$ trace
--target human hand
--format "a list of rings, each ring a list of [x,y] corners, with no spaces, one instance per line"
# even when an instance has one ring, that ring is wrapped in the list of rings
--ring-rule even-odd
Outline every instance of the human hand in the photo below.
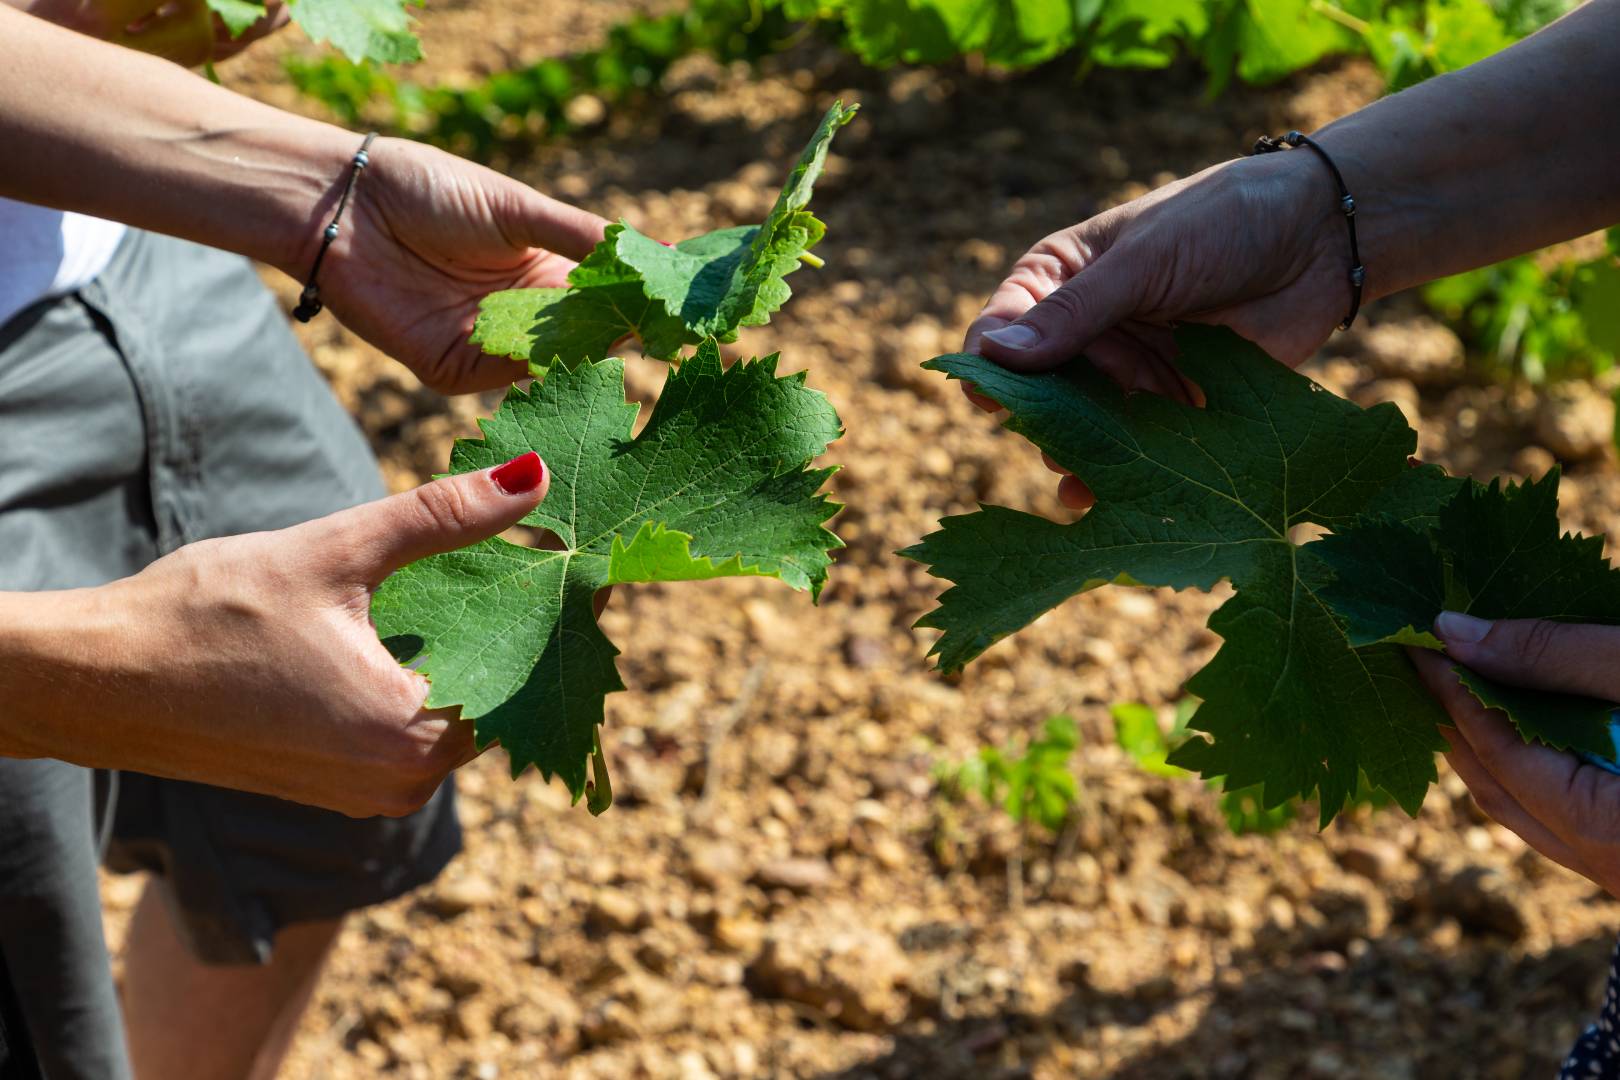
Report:
[[[88,35],[165,58],[186,67],[223,62],[288,24],[290,17],[283,0],[268,0],[266,15],[234,38],[223,22],[202,0],[8,0],[31,14]]]
[[[412,369],[430,387],[449,394],[503,387],[526,373],[521,364],[488,355],[468,342],[482,297],[501,289],[563,286],[570,268],[601,240],[607,221],[486,168],[414,142],[386,137],[375,142],[345,219],[319,276],[322,301],[350,328]],[[320,224],[310,228],[311,242],[285,270],[296,277],[306,273],[318,248]]]
[[[370,595],[388,574],[406,563],[483,540],[514,524],[544,499],[549,476],[533,452],[497,468],[448,477],[405,493],[287,529],[195,543],[159,560],[134,577],[101,588],[54,594],[37,609],[39,620],[61,628],[55,647],[36,650],[28,665],[35,673],[19,695],[23,715],[46,716],[5,747],[10,756],[51,756],[94,767],[126,769],[260,792],[360,816],[405,814],[425,803],[448,773],[476,755],[471,726],[450,710],[424,710],[428,682],[400,665],[381,644],[369,619]]]
[[[1083,354],[1128,391],[1147,390],[1196,404],[1200,393],[1176,371],[1171,326],[1179,320],[1226,325],[1292,367],[1312,355],[1342,318],[1350,300],[1343,229],[1334,212],[1337,196],[1326,170],[1311,155],[1288,153],[1229,160],[1044,238],[1017,262],[968,330],[964,348],[1021,371],[1045,370]],[[1092,504],[1091,494],[1079,480],[1065,474],[1058,492],[1066,504],[1081,510]],[[965,388],[979,406],[992,410],[999,406]]]
[[[1425,649],[1408,649],[1425,683],[1449,713],[1455,727],[1444,732],[1452,747],[1446,757],[1485,814],[1523,838],[1532,848],[1620,897],[1620,776],[1539,743],[1526,743],[1502,712],[1484,708],[1451,671],[1454,661],[1501,683],[1620,701],[1620,627],[1527,620],[1485,621],[1447,611],[1438,618],[1435,628],[1446,644],[1446,657]]]

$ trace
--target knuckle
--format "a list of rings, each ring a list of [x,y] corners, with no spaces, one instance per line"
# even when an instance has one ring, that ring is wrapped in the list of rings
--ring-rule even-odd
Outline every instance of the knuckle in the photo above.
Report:
[[[1515,627],[1518,646],[1516,650],[1529,665],[1540,667],[1556,661],[1559,655],[1557,649],[1561,628],[1558,624],[1545,620],[1534,620]]]
[[[1054,320],[1063,322],[1082,321],[1088,316],[1089,308],[1086,297],[1077,289],[1071,286],[1055,290],[1044,299],[1032,315],[1044,314],[1049,322]]]
[[[460,483],[443,479],[415,489],[415,493],[418,510],[427,525],[439,531],[460,531],[468,529],[474,524],[475,514],[467,494]]]

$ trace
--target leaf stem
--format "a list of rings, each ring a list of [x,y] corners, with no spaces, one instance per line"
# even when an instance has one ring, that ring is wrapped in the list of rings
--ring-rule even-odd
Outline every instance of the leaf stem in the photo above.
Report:
[[[825,265],[825,261],[817,255],[807,251],[800,254],[799,257],[800,261],[814,269],[822,269]]]

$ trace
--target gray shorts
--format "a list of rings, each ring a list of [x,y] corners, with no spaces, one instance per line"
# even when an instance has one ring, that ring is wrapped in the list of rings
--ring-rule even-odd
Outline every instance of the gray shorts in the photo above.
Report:
[[[30,591],[95,585],[130,575],[168,551],[200,539],[287,526],[383,495],[374,457],[292,336],[280,311],[244,260],[191,244],[136,232],[128,235],[106,273],[75,295],[33,306],[0,328],[0,589]],[[0,760],[0,971],[7,971],[46,1075],[54,1079],[128,1076],[100,917],[96,869],[99,854],[112,869],[153,871],[191,948],[206,962],[265,962],[280,926],[328,918],[399,895],[434,878],[461,846],[452,787],[447,784],[426,807],[408,818],[359,820],[266,797],[134,774],[100,775],[61,762]]]

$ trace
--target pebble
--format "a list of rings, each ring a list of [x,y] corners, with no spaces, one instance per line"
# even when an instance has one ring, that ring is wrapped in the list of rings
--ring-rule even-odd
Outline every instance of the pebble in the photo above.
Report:
[[[798,894],[807,894],[825,888],[835,879],[832,869],[825,860],[813,858],[789,858],[767,862],[758,868],[752,878],[753,882],[763,888],[783,888]]]
[[[1339,863],[1346,870],[1375,882],[1390,881],[1404,860],[1404,854],[1399,846],[1389,840],[1368,836],[1353,836],[1347,840],[1337,853]]]
[[[438,914],[447,918],[453,918],[475,908],[491,906],[500,899],[499,890],[486,878],[478,874],[468,874],[442,880],[427,896],[428,905]]]
[[[594,893],[587,911],[587,925],[594,930],[623,933],[636,929],[645,917],[645,912],[640,902],[622,890],[614,888],[601,888]]]
[[[1538,442],[1564,461],[1574,461],[1600,457],[1607,453],[1614,439],[1614,403],[1610,398],[1585,383],[1571,381],[1551,389],[1539,399],[1534,427]]]

